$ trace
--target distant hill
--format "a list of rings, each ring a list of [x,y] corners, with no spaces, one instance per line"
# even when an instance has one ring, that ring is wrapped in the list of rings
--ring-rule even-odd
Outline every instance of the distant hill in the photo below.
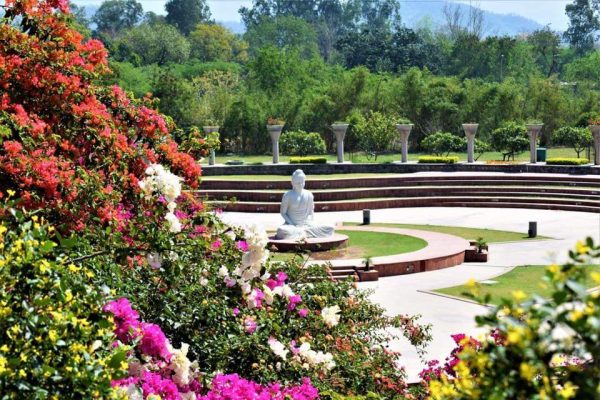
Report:
[[[496,35],[506,35],[513,36],[534,31],[543,27],[542,25],[532,20],[519,15],[511,14],[502,14],[484,11],[484,24],[485,28],[484,33],[485,36]],[[409,27],[415,27],[424,24],[431,24],[434,28],[445,25],[445,18],[443,12],[444,2],[402,2],[400,11],[403,24]],[[468,17],[470,6],[468,5],[454,2],[453,7],[458,4],[463,15]]]

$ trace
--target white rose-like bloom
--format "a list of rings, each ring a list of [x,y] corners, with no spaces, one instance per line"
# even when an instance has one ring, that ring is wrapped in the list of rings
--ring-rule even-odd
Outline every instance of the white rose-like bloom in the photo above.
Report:
[[[268,341],[269,346],[272,352],[277,356],[285,360],[287,359],[287,355],[289,351],[285,347],[282,343],[277,340],[271,337]]]
[[[340,306],[336,305],[335,306],[323,308],[321,312],[321,316],[328,327],[331,328],[335,326],[339,323],[340,317],[339,313],[341,312]]]
[[[182,226],[179,220],[175,215],[174,213],[170,212],[168,212],[165,216],[165,221],[166,219],[169,224],[169,231],[172,233],[177,233],[181,232],[182,228]]]
[[[192,366],[192,362],[188,359],[187,355],[189,348],[189,344],[182,343],[180,349],[174,349],[169,344],[170,349],[169,350],[172,355],[170,362],[170,367],[174,373],[173,380],[177,385],[182,386],[189,384],[191,379],[190,374],[190,367]]]
[[[218,272],[219,276],[224,277],[230,276],[228,270],[226,266],[223,265],[219,268]]]
[[[264,294],[264,300],[268,305],[272,305],[272,304],[274,300],[274,296],[275,296],[273,292],[268,286],[264,285],[262,289],[262,290]]]

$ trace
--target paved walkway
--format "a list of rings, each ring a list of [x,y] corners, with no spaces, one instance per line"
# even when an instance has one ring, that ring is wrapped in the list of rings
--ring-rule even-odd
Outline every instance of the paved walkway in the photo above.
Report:
[[[444,225],[506,230],[526,233],[529,221],[538,221],[538,234],[554,238],[547,240],[490,244],[490,258],[487,264],[465,264],[447,269],[416,274],[384,278],[372,283],[360,283],[360,288],[373,289],[372,299],[383,306],[390,315],[403,314],[422,314],[421,322],[433,324],[433,340],[428,349],[427,359],[444,359],[454,347],[450,335],[456,333],[465,333],[475,335],[479,332],[474,321],[475,316],[486,312],[486,307],[424,292],[430,290],[464,284],[468,279],[485,280],[507,272],[512,266],[526,264],[547,264],[553,262],[563,262],[568,259],[567,252],[579,240],[591,235],[598,242],[600,234],[600,215],[590,213],[520,209],[466,208],[405,208],[397,209],[372,210],[371,215],[372,222]],[[222,219],[236,224],[253,223],[266,228],[274,228],[283,222],[278,214],[225,213]],[[403,352],[403,359],[410,379],[415,379],[423,365],[408,343],[402,339],[391,343],[392,348]],[[362,222],[362,212],[319,213],[318,218],[321,223]]]

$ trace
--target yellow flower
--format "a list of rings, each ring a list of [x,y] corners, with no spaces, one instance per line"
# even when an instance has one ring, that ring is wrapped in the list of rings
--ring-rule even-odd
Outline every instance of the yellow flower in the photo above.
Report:
[[[7,192],[9,198],[14,196],[17,193],[14,190],[8,189]]]
[[[578,241],[576,245],[576,251],[580,254],[586,254],[590,252],[591,248],[583,243],[582,241]]]
[[[585,314],[583,310],[574,310],[569,313],[568,317],[571,321],[575,322],[582,318]]]
[[[6,370],[7,361],[5,357],[1,356],[0,357],[0,374],[3,374],[7,369]]]
[[[577,389],[577,387],[570,382],[567,382],[559,392],[560,395],[566,399],[569,399],[575,397]]]
[[[25,371],[26,370],[20,369],[18,373],[19,377],[24,378],[27,376],[27,375]]]
[[[520,366],[520,374],[523,378],[527,380],[531,380],[535,377],[536,373],[536,369],[530,364],[523,362]]]
[[[593,279],[596,284],[600,285],[600,272],[592,272],[591,274],[591,278]]]
[[[466,286],[469,288],[473,288],[476,287],[477,283],[473,278],[471,278],[466,282]]]
[[[67,289],[65,292],[65,298],[66,302],[72,302],[70,301],[74,298],[73,297],[72,293],[70,289]]]
[[[58,338],[58,335],[56,331],[54,330],[49,330],[48,335],[49,338],[52,343],[56,342]]]
[[[513,299],[514,297],[516,301],[520,301],[524,300],[527,296],[526,293],[521,290],[515,290],[517,291],[513,291],[512,293]]]
[[[521,342],[524,337],[524,328],[520,327],[511,327],[508,329],[507,336],[507,340],[509,344],[517,344]]]

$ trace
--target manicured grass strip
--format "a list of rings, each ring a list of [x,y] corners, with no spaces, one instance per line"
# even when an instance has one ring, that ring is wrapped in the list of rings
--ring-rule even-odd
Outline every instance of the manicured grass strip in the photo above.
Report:
[[[537,294],[543,297],[549,297],[551,292],[549,287],[543,287],[544,282],[542,279],[545,274],[545,270],[547,266],[539,265],[532,265],[528,266],[519,266],[505,274],[489,280],[498,282],[491,285],[481,284],[479,290],[481,297],[484,297],[488,293],[491,297],[490,302],[493,304],[500,304],[501,298],[512,298],[512,292],[516,290],[521,290],[530,298],[533,294]],[[436,292],[463,298],[468,298],[463,293],[469,293],[469,288],[465,285],[436,290]],[[587,265],[588,273],[600,271],[600,265]],[[585,283],[586,287],[594,287],[595,285],[592,279],[588,278]]]
[[[338,233],[343,234],[349,237],[348,247],[354,247],[362,249],[363,257],[378,257],[411,252],[419,250],[427,246],[427,242],[419,238],[405,235],[393,234],[389,233],[335,230]]]
[[[533,240],[528,238],[526,232],[523,233],[489,229],[461,227],[431,225],[403,224],[372,223],[371,226],[411,229],[437,232],[440,233],[444,233],[456,236],[469,240],[475,240],[481,237],[488,243],[495,243],[515,241]],[[344,225],[353,226],[361,225],[356,223],[344,223]],[[533,239],[550,239],[549,237],[539,236]]]
[[[288,181],[291,179],[291,175],[222,175],[220,176],[206,176],[201,178],[204,180],[220,180],[243,181],[253,180],[256,181]],[[390,173],[391,174],[373,173],[355,173],[353,174],[334,174],[322,175],[312,174],[307,177],[307,181],[314,180],[342,179],[361,178],[383,178],[401,176],[400,174]]]
[[[362,152],[353,153],[345,152],[345,160],[355,163],[380,163],[399,162],[401,158],[399,151],[392,153],[379,155],[376,160],[372,157],[368,157]],[[272,155],[223,155],[217,154],[216,159],[216,164],[223,164],[230,160],[240,160],[247,164],[257,163],[272,164]],[[548,149],[547,157],[571,158],[576,157],[575,151],[571,148],[562,148],[558,147]],[[489,152],[483,154],[477,161],[482,162],[496,160],[502,160],[502,154],[498,152]],[[525,162],[529,160],[529,152],[525,151],[516,155],[515,161]],[[409,161],[417,161],[420,156],[428,156],[429,154],[409,152]],[[328,154],[326,155],[306,155],[309,156],[315,156],[326,157],[328,162],[336,162],[338,157],[334,154]],[[466,161],[467,157],[466,151],[459,153],[450,153],[449,156],[458,156],[460,161]],[[280,155],[280,162],[285,163],[289,162],[290,156]],[[208,164],[208,157],[202,161],[202,164]]]
[[[388,233],[353,231],[336,230],[335,232],[349,236],[348,247],[341,249],[318,253],[318,259],[348,259],[385,256],[413,252],[421,249],[427,246],[426,240],[411,236]],[[286,261],[295,255],[292,253],[272,253],[273,260]]]

